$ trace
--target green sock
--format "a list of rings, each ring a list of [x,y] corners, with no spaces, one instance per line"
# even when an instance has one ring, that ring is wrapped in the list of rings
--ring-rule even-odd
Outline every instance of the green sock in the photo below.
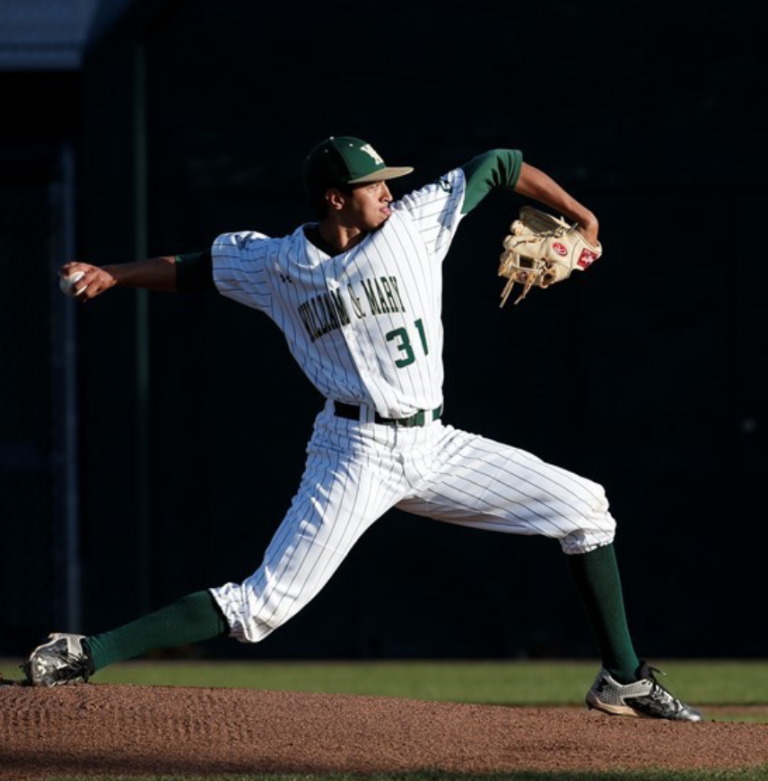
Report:
[[[142,655],[154,649],[176,647],[216,637],[228,632],[227,623],[209,591],[202,591],[191,594],[164,608],[109,632],[88,637],[86,642],[92,656],[96,671],[116,662]]]
[[[626,684],[637,679],[636,672],[640,664],[631,640],[625,614],[621,583],[613,544],[595,549],[587,554],[567,555],[570,571],[581,595],[598,642],[604,667],[619,683]]]

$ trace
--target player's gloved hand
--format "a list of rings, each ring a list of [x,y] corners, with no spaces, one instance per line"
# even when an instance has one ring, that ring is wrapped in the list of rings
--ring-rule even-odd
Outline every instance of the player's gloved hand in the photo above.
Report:
[[[567,278],[576,270],[584,270],[602,255],[602,247],[597,240],[597,224],[581,226],[569,225],[565,220],[525,205],[520,211],[519,219],[510,225],[511,234],[504,239],[505,252],[500,256],[499,276],[507,277],[508,281],[502,293],[501,307],[505,304],[515,284],[520,284],[523,289],[514,304],[520,303],[534,285],[544,289]]]

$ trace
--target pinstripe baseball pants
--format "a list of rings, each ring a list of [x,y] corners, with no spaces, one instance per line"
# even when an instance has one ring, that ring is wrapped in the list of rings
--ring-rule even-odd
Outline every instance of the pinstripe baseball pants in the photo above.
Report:
[[[229,623],[231,636],[243,642],[259,642],[298,612],[320,591],[364,532],[391,507],[442,521],[499,532],[557,538],[566,554],[581,554],[613,542],[615,527],[603,489],[598,484],[547,463],[525,451],[452,428],[438,420],[423,427],[402,428],[335,417],[330,401],[318,416],[307,449],[306,467],[298,492],[267,549],[261,567],[241,584],[230,583],[210,590]]]

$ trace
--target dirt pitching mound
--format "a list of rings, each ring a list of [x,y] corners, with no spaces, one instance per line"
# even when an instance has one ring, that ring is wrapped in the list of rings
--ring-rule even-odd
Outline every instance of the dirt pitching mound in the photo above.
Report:
[[[721,723],[694,724],[610,717],[582,709],[549,708],[527,709],[354,696],[271,692],[248,690],[98,685],[83,685],[52,689],[0,686],[0,779],[25,779],[67,774],[176,775],[355,772],[360,773],[404,772],[428,769],[449,772],[604,770],[647,768],[737,768],[768,763],[768,725]]]

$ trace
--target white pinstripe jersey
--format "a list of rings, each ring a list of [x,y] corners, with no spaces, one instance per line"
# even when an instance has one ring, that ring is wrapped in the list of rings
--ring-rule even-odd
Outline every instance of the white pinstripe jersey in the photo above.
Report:
[[[442,264],[462,217],[466,180],[462,168],[456,168],[438,180],[392,204],[392,213],[383,225],[350,250],[330,257],[307,240],[303,225],[287,236],[274,239],[250,230],[219,235],[212,247],[214,281],[221,294],[266,313],[284,332],[290,351],[310,380],[325,397],[351,404],[367,404],[386,417],[406,417],[421,409],[433,409],[442,403],[443,367],[442,359],[443,331],[441,319]]]

